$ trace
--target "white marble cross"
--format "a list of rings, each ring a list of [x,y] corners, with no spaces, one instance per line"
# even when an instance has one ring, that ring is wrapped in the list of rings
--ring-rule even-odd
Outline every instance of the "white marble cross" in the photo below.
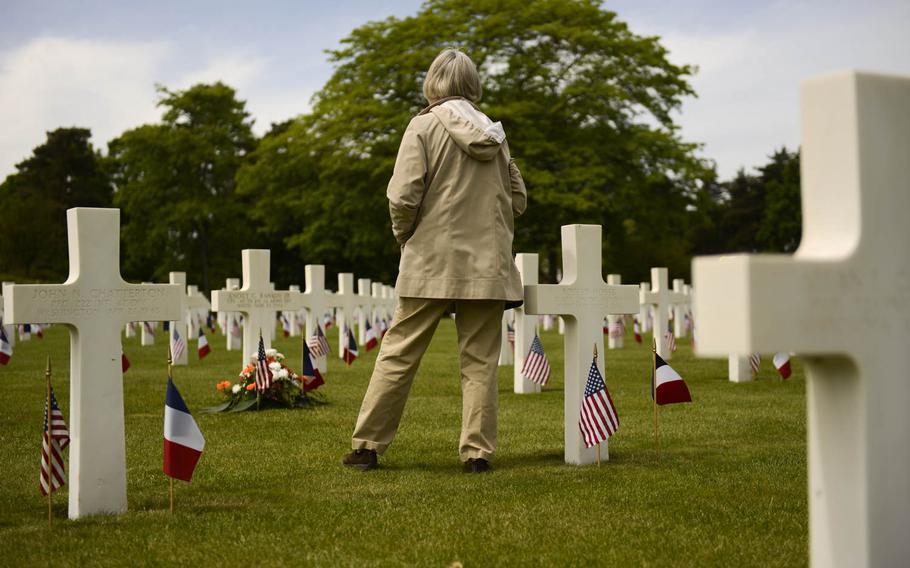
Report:
[[[802,142],[801,149],[803,236],[795,255],[742,255],[694,260],[699,355],[760,352],[795,351],[801,354],[807,370],[809,505],[810,560],[814,566],[905,566],[910,558],[910,384],[906,363],[910,332],[910,259],[905,248],[910,242],[910,78],[845,72],[804,81],[801,91]]]
[[[383,284],[383,291],[384,303],[390,326],[397,307],[397,297],[394,286]]]
[[[380,282],[372,282],[371,287],[372,317],[371,323],[376,321],[377,318],[381,318],[385,316],[386,309],[385,308],[383,296],[383,289],[384,285]],[[376,329],[377,337],[379,337],[379,330]]]
[[[316,325],[322,326],[324,317],[332,300],[332,294],[325,289],[325,269],[324,265],[305,265],[305,291],[301,295],[306,310],[306,328],[305,332],[307,340],[316,333]],[[327,370],[327,357],[314,357],[314,364],[324,374]],[[325,328],[322,333],[326,333]]]
[[[669,329],[668,311],[672,300],[668,284],[668,268],[651,268],[651,275],[652,279],[650,292],[641,291],[639,300],[653,308],[653,328],[652,333],[657,345],[657,354],[665,360],[669,360],[672,356],[667,343],[666,333]]]
[[[173,350],[175,334],[179,334],[183,339],[186,346],[180,353],[173,353],[173,365],[180,366],[188,364],[188,347],[189,343],[187,327],[187,319],[186,315],[189,311],[189,306],[185,272],[169,272],[169,284],[175,284],[180,286],[181,292],[181,316],[174,321],[170,321],[168,331],[170,344]]]
[[[596,448],[585,448],[578,425],[578,421],[587,374],[593,359],[593,350],[597,346],[599,366],[603,369],[604,356],[602,324],[605,314],[635,314],[639,308],[637,286],[612,286],[604,283],[601,272],[602,264],[602,228],[598,225],[567,225],[562,227],[563,277],[559,285],[529,285],[524,288],[526,314],[557,314],[567,318],[565,340],[565,396],[564,400],[565,438],[565,462],[575,464],[590,464],[597,460]],[[609,383],[611,369],[605,368],[605,379]],[[601,444],[606,451],[607,441]]]
[[[687,311],[689,299],[685,289],[686,287],[684,279],[673,279],[673,287],[670,296],[670,301],[673,312],[674,337],[678,338],[682,338],[686,337],[685,316]]]
[[[607,315],[608,329],[608,349],[619,349],[624,347],[624,337],[621,335],[617,335],[616,329],[620,324],[622,316],[614,314]],[[617,274],[607,274],[607,283],[610,285],[621,285],[621,275]]]
[[[158,322],[140,322],[140,346],[150,346],[155,344],[155,333],[157,332]],[[142,285],[151,285],[151,282],[142,282]]]
[[[70,270],[68,279],[62,285],[13,285],[4,290],[5,313],[11,323],[43,322],[65,324],[70,330],[70,416],[69,517],[73,519],[100,513],[121,513],[127,510],[123,385],[121,362],[121,330],[127,321],[153,321],[178,319],[180,315],[180,287],[164,284],[140,285],[127,283],[120,277],[119,264],[120,211],[115,209],[74,208],[67,211]],[[161,373],[165,371],[166,361],[160,361]]]
[[[513,391],[518,394],[537,393],[541,392],[541,386],[525,378],[522,372],[525,359],[530,350],[537,327],[538,315],[527,315],[524,305],[513,309],[515,341],[513,379]],[[519,272],[523,286],[533,286],[539,283],[538,276],[539,270],[538,255],[529,253],[518,253],[514,259]]]
[[[513,365],[514,361],[513,345],[508,341],[508,328],[512,323],[513,315],[511,311],[507,310],[503,312],[501,320],[501,330],[500,353],[498,363],[499,366],[509,366]]]
[[[213,292],[212,303],[214,311],[241,312],[245,317],[245,324],[243,328],[243,354],[242,365],[246,364],[251,356],[257,352],[260,332],[266,349],[271,348],[271,335],[268,330],[274,330],[277,312],[294,309],[298,309],[300,293],[288,291],[275,291],[269,280],[270,274],[270,251],[263,249],[244,249],[242,253],[242,270],[243,286],[238,290],[219,290]]]
[[[200,326],[204,326],[209,312],[211,308],[211,304],[204,294],[199,291],[198,286],[194,285],[187,285],[187,306],[188,310],[187,319],[189,340],[194,341],[198,339],[199,330]]]
[[[298,322],[298,316],[299,310],[291,310],[283,313],[283,314],[287,321],[289,330],[289,337],[297,337],[300,333],[300,326]],[[289,292],[300,293],[300,285],[289,285]]]
[[[338,308],[336,312],[336,325],[339,331],[338,344],[338,357],[344,359],[345,334],[344,331],[346,326],[353,327],[355,309],[361,305],[361,298],[354,290],[354,275],[351,273],[338,273],[338,291],[330,297],[329,305]]]
[[[366,278],[361,278],[357,280],[358,286],[358,294],[360,297],[359,309],[357,310],[358,342],[361,345],[365,344],[366,340],[365,336],[366,332],[365,327],[365,323],[370,317],[373,303],[371,295],[371,280]]]
[[[238,335],[234,335],[233,331],[235,325],[240,329],[240,313],[223,311],[225,312],[218,312],[219,317],[223,317],[222,322],[222,329],[226,339],[226,351],[232,351],[242,349],[242,332]],[[239,290],[241,283],[240,278],[227,278],[224,290]]]
[[[7,340],[11,347],[15,347],[16,337],[16,326],[8,323],[5,317],[3,319],[3,325],[7,338]],[[2,281],[2,289],[9,285],[14,285],[16,282],[8,281]],[[2,307],[0,307],[0,317],[3,317],[4,312]],[[2,297],[0,297],[0,303],[2,303]]]
[[[651,306],[647,299],[650,295],[651,289],[651,284],[648,282],[640,282],[640,307],[638,315],[641,333],[651,332],[651,318],[649,317],[651,310]]]

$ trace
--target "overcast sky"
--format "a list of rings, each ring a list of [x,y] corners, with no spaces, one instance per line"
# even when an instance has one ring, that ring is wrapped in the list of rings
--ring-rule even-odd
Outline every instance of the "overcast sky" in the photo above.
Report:
[[[222,80],[236,88],[256,121],[255,131],[262,133],[272,123],[308,111],[311,96],[332,74],[324,53],[354,28],[368,21],[416,13],[420,0],[175,1],[135,2],[95,0],[76,1],[0,0],[0,180],[45,139],[45,131],[62,126],[90,127],[95,145],[104,149],[109,140],[129,128],[159,119],[154,84],[182,89],[196,82]],[[685,140],[704,143],[702,154],[716,161],[721,177],[728,178],[742,166],[750,170],[781,144],[793,148],[798,144],[798,82],[803,78],[849,67],[910,75],[910,0],[835,1],[622,0],[604,2],[638,33],[661,36],[674,62],[699,65],[693,84],[699,97],[687,100],[678,118]]]

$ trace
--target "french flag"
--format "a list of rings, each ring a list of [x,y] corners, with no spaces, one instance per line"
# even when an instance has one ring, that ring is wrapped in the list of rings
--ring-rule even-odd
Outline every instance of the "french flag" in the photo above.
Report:
[[[185,481],[190,481],[194,470],[204,448],[205,441],[203,436],[170,376],[168,379],[164,421],[164,473],[171,477]]]
[[[343,353],[343,359],[349,366],[358,358],[358,348],[351,329],[345,326],[345,334],[347,338]]]
[[[677,403],[691,402],[691,397],[689,391],[685,382],[679,374],[658,355],[654,352],[655,362],[655,371],[652,383],[653,386],[652,395],[655,399],[657,405],[661,405]]]
[[[1,322],[0,323],[0,364],[7,365],[11,358],[12,354],[12,348]]]
[[[371,326],[368,320],[364,322],[366,327],[365,336],[365,345],[366,351],[369,351],[376,347],[378,342],[375,329]]]
[[[641,344],[642,342],[641,331],[641,327],[639,322],[637,318],[634,321],[633,328],[634,338],[637,343]]]
[[[790,377],[792,372],[789,353],[784,352],[778,352],[773,357],[773,364],[784,381]]]
[[[304,393],[316,389],[325,383],[318,369],[313,365],[309,347],[305,341],[303,343],[303,365]]]
[[[202,328],[200,326],[199,330],[198,341],[198,358],[201,360],[205,358],[211,351],[211,349],[209,345],[205,334]]]

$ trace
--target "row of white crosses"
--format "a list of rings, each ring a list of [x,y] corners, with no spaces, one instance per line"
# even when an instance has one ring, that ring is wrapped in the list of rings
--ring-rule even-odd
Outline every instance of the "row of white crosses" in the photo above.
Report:
[[[248,357],[257,351],[260,332],[266,348],[271,348],[272,337],[265,330],[274,328],[277,313],[299,313],[306,310],[306,334],[308,338],[316,333],[316,325],[321,325],[323,316],[336,307],[337,326],[343,330],[353,322],[356,309],[366,317],[370,314],[387,312],[395,297],[388,286],[377,287],[378,296],[354,293],[353,286],[354,274],[341,272],[338,276],[338,292],[333,294],[325,288],[325,271],[323,265],[306,265],[305,270],[305,291],[294,290],[276,291],[270,281],[270,250],[242,250],[242,286],[236,290],[221,290],[213,292],[212,307],[217,313],[242,314],[244,318],[242,350],[245,364]],[[343,357],[345,333],[339,333],[339,357]],[[361,290],[374,290],[368,280],[361,279]],[[317,366],[325,372],[327,362],[317,358]]]

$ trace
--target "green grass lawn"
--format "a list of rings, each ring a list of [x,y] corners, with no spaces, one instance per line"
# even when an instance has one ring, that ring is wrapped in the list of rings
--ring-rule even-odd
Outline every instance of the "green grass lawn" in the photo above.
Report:
[[[214,351],[206,360],[175,368],[175,380],[206,438],[207,445],[191,484],[177,482],[177,512],[168,514],[168,481],[161,471],[163,406],[166,381],[165,346],[140,347],[137,339],[125,340],[124,348],[133,365],[124,377],[129,513],[66,521],[67,485],[55,495],[55,526],[47,530],[46,503],[38,489],[45,355],[50,353],[55,367],[55,387],[65,416],[69,416],[68,332],[60,326],[49,330],[44,340],[17,343],[12,364],[0,370],[1,481],[0,486],[0,565],[289,565],[356,566],[368,565],[561,566],[790,566],[807,564],[805,380],[798,362],[792,379],[782,383],[766,357],[759,381],[735,386],[726,380],[726,360],[695,359],[686,340],[670,364],[688,381],[694,403],[660,408],[661,462],[655,456],[649,391],[650,351],[626,338],[627,348],[608,352],[605,376],[622,424],[610,443],[610,460],[601,466],[576,467],[563,464],[563,338],[551,331],[541,337],[555,371],[541,395],[512,394],[512,366],[500,369],[500,446],[491,475],[464,475],[457,455],[461,406],[454,324],[443,320],[416,379],[397,439],[373,472],[346,471],[341,465],[377,350],[364,354],[349,368],[333,352],[322,393],[329,404],[310,410],[283,410],[207,415],[198,410],[222,401],[214,383],[234,376],[240,365],[240,352],[225,352],[223,336],[209,337]],[[279,338],[275,345],[299,369],[300,340]]]

